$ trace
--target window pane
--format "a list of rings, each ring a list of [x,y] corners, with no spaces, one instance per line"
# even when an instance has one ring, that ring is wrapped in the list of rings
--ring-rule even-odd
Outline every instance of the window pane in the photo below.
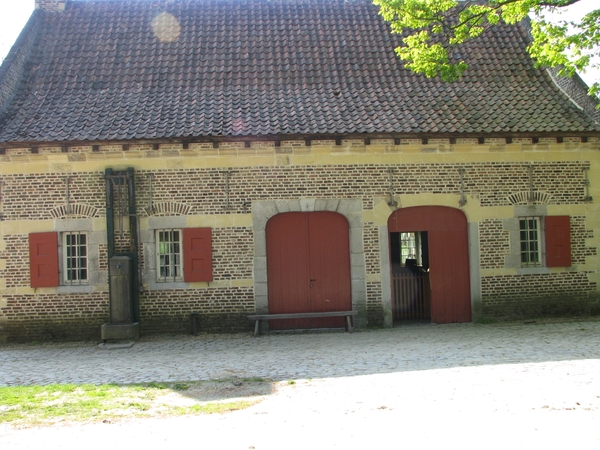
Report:
[[[86,233],[65,233],[63,241],[64,245],[63,251],[64,257],[63,261],[64,277],[65,284],[80,284],[88,280],[87,237]]]
[[[523,266],[528,267],[541,265],[540,238],[540,218],[522,218],[519,220],[520,230],[520,239],[521,261]]]
[[[181,279],[181,241],[180,243],[181,233],[179,230],[158,230],[156,234],[157,240],[158,281],[173,281]]]
[[[400,262],[402,266],[405,266],[407,259],[415,260],[418,264],[421,259],[419,244],[417,236],[418,233],[409,233],[400,233],[400,243],[401,249]]]

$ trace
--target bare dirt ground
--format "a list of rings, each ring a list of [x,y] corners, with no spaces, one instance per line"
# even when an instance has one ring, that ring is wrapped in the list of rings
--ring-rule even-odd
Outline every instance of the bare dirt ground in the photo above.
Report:
[[[240,400],[257,401],[261,401],[267,396],[275,393],[280,383],[265,381],[224,380],[220,381],[207,381],[186,383],[186,390],[171,392],[157,399],[160,403],[175,406],[190,406],[194,404],[210,403],[215,402],[231,402]]]

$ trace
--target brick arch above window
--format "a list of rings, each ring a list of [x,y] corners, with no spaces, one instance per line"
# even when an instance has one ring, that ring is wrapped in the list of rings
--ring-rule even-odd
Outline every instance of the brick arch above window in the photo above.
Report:
[[[537,191],[532,193],[529,191],[520,191],[522,192],[517,192],[510,195],[507,198],[510,204],[515,205],[542,204],[546,205],[549,204],[552,198],[552,194],[544,192]]]
[[[183,203],[168,201],[166,202],[157,202],[153,203],[152,207],[147,207],[146,211],[149,216],[186,216],[190,214],[192,207]]]
[[[68,219],[76,217],[90,218],[94,218],[98,217],[99,209],[90,205],[75,203],[68,205],[63,205],[53,208],[50,212],[51,216],[55,219]]]

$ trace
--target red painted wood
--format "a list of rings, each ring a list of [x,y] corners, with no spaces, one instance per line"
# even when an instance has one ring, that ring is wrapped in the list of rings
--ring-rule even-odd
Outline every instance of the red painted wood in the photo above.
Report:
[[[352,310],[351,293],[349,232],[349,226],[345,217],[339,214],[330,212],[315,212],[308,213],[309,235],[309,264],[310,286],[310,312],[335,311],[347,311]],[[311,319],[309,324],[310,328],[335,327],[343,327],[345,318],[341,317],[331,318]]]
[[[428,233],[429,245],[431,300],[431,319],[433,323],[471,322],[470,280],[468,252],[468,234],[466,217],[462,211],[448,207],[434,206],[404,208],[396,211],[388,218],[388,232],[413,232],[424,231]]]
[[[294,212],[277,215],[270,219],[266,226],[267,246],[267,270],[270,313],[317,312],[351,310],[350,254],[349,247],[349,228],[347,220],[341,215],[329,212],[313,212],[309,213]],[[278,321],[270,321],[270,329],[286,329],[332,327],[344,327],[344,318],[321,318]]]
[[[275,216],[268,221],[266,228],[267,250],[267,268],[269,313],[277,314],[284,313],[310,312],[309,277],[308,216],[301,213],[286,213]],[[305,328],[309,325],[307,319],[300,320],[270,321],[269,325],[271,329],[288,329]]]
[[[29,233],[30,276],[30,286],[36,288],[41,287],[54,287],[59,285],[58,252],[58,233],[54,232],[48,232],[44,233]]]
[[[547,216],[545,219],[545,234],[546,256],[546,267],[568,267],[572,265],[571,256],[571,249],[570,216]]]
[[[183,232],[184,278],[184,282],[205,282],[213,280],[212,267],[212,241],[210,228],[185,228]]]

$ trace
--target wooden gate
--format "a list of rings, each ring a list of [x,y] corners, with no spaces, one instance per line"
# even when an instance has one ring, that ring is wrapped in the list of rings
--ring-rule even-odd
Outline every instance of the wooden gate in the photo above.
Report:
[[[469,269],[467,220],[463,212],[453,208],[437,206],[408,207],[395,211],[388,220],[388,229],[389,233],[408,232],[427,232],[428,237],[429,277],[431,304],[431,322],[436,323],[471,322],[470,282]]]
[[[352,310],[350,269],[349,228],[346,218],[340,214],[329,212],[292,212],[277,215],[270,219],[266,227],[268,293],[269,313],[286,313],[340,311]],[[338,327],[344,327],[344,318],[321,318],[313,319],[270,321],[270,329],[284,329]]]
[[[429,273],[416,273],[408,271],[399,271],[392,273],[393,317],[394,321],[401,320],[423,320],[431,318],[431,303]]]

